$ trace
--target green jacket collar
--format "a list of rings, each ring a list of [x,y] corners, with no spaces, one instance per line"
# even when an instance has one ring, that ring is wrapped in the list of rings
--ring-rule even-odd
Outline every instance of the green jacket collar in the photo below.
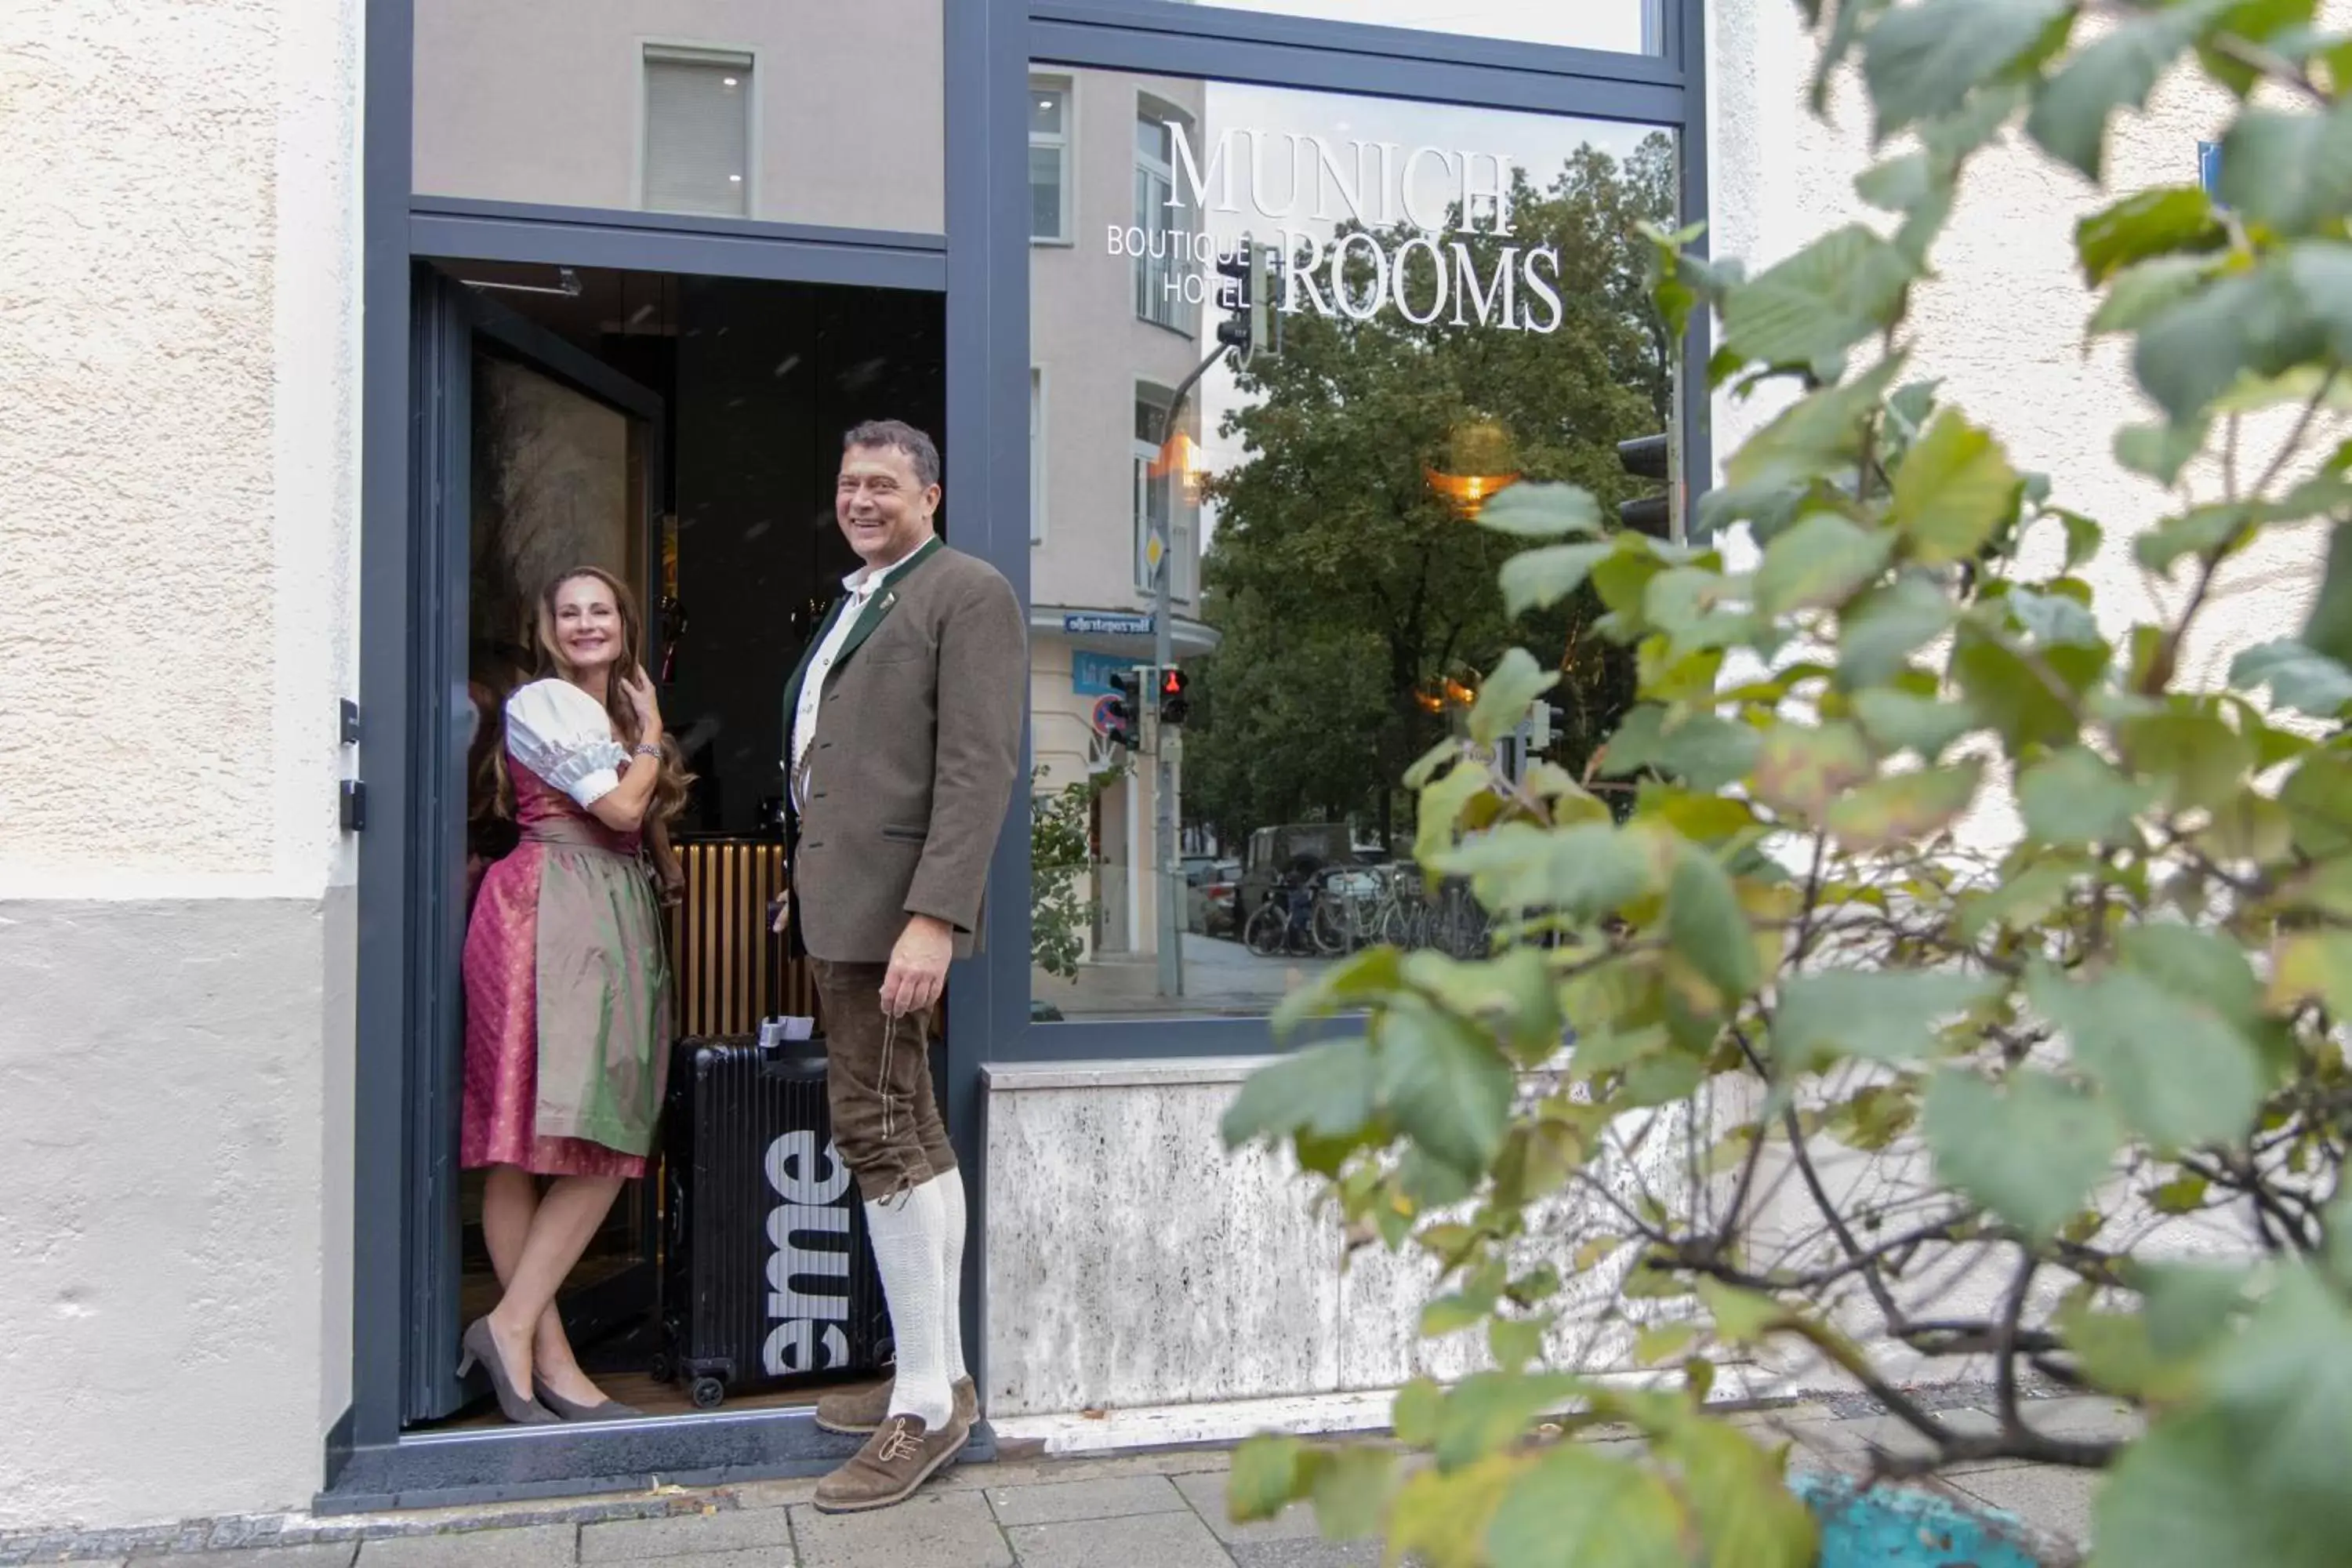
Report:
[[[945,546],[936,534],[905,560],[889,569],[868,598],[827,674],[828,685],[856,648],[872,635],[897,603],[897,590],[908,576],[937,555]],[[851,601],[846,592],[837,596],[817,628],[807,641],[784,689],[782,710],[787,770],[799,698],[813,658]]]

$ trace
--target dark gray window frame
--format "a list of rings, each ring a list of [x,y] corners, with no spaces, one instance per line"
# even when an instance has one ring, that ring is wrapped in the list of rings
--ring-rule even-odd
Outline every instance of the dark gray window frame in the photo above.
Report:
[[[411,267],[418,255],[722,274],[938,290],[946,294],[948,447],[955,469],[958,545],[995,563],[1029,601],[1027,78],[1033,61],[1652,123],[1679,132],[1685,214],[1706,212],[1704,0],[1665,0],[1662,56],[1612,55],[1140,0],[946,0],[944,237],[417,197],[411,191],[413,0],[367,0],[362,163],[362,752],[373,826],[359,841],[352,1403],[329,1436],[323,1510],[555,1496],[644,1485],[650,1475],[688,1484],[823,1470],[843,1451],[799,1413],[755,1412],[672,1423],[403,1435],[400,1426],[408,1150],[406,1040],[455,981],[422,951],[421,900],[438,896],[416,876],[412,772],[425,706],[412,679],[422,628],[410,595]],[[982,1063],[1257,1054],[1273,1047],[1263,1019],[1033,1023],[1029,1016],[1027,795],[1018,792],[990,872],[986,955],[959,966],[950,991],[947,1113],[957,1148],[978,1153],[983,1134]],[[975,1160],[964,1331],[976,1363],[984,1355],[982,1280],[985,1173]],[[1684,409],[1685,481],[1695,496],[1712,472],[1705,397],[1692,396]],[[1685,344],[1691,364],[1707,362],[1704,322]]]
[[[1649,124],[1677,132],[1683,213],[1707,211],[1703,48],[1705,0],[1666,0],[1664,56],[1647,57],[1424,35],[1400,29],[1313,21],[1156,0],[1031,0],[1022,87],[1030,69],[1089,68],[1210,79]],[[989,1062],[1038,1062],[1258,1055],[1276,1048],[1265,1018],[1111,1018],[1034,1022],[1030,1016],[1028,801],[1018,799],[992,868],[987,954],[959,974],[950,1005],[950,1039],[967,1029],[965,1009],[980,1009]],[[1685,397],[1682,416],[1686,491],[1695,497],[1713,471],[1705,397]],[[992,314],[1026,310],[1027,271],[1003,260],[985,277]],[[989,512],[1026,516],[1026,468],[1017,477],[992,475]],[[991,395],[1026,407],[1026,363],[989,368]],[[1029,557],[1025,548],[991,556],[1029,603]],[[1685,347],[1688,363],[1705,365],[1710,353],[1704,321],[1693,321]]]

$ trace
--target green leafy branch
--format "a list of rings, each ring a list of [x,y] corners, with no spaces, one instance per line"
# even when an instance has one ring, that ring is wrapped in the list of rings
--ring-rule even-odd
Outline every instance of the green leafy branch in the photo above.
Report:
[[[1671,339],[1701,310],[1720,326],[1706,386],[1737,401],[1772,389],[1785,405],[1733,454],[1678,544],[1604,530],[1585,491],[1522,483],[1481,519],[1517,545],[1498,580],[1514,614],[1597,595],[1600,634],[1634,651],[1641,698],[1584,777],[1497,770],[1494,746],[1558,678],[1521,650],[1494,666],[1467,729],[1414,766],[1420,866],[1470,886],[1499,935],[1482,960],[1368,952],[1291,999],[1278,1023],[1332,1015],[1359,1026],[1262,1070],[1228,1112],[1228,1140],[1284,1145],[1325,1187],[1355,1237],[1425,1254],[1435,1273],[1424,1333],[1482,1331],[1485,1371],[1400,1394],[1395,1435],[1434,1460],[1408,1477],[1346,1445],[1265,1444],[1235,1477],[1244,1514],[1310,1498],[1330,1528],[1372,1528],[1433,1563],[1809,1563],[1818,1538],[1781,1479],[1787,1455],[1716,1420],[1706,1401],[1723,1357],[1748,1354],[1870,1393],[1923,1441],[1891,1474],[2005,1457],[2115,1468],[2099,1507],[2100,1563],[2352,1563],[2352,1504],[2336,1457],[2352,1449],[2352,1089],[2338,1021],[2352,1016],[2352,37],[2321,26],[2311,0],[1802,0],[1822,50],[1815,99],[1858,68],[1885,156],[1857,184],[1885,223],[1848,225],[1756,276],[1655,230],[1654,300]],[[2124,195],[2077,225],[2074,250],[2096,301],[2085,332],[2127,340],[2131,377],[2157,417],[2115,433],[2115,458],[2165,496],[2159,516],[2111,537],[1911,369],[1910,306],[1972,161],[2017,134],[2098,183],[2113,120],[2185,71],[2232,95],[2219,203],[2189,185]],[[2183,668],[2256,547],[2322,549],[2327,563],[2300,636],[2241,650],[2220,682]],[[2112,1394],[2146,1413],[2147,1436],[2125,1445],[2045,1428],[2029,1395],[2058,1388]],[[1959,1429],[1905,1390],[1948,1367],[1991,1365],[1994,1429]],[[2101,567],[2128,559],[2168,606],[2137,622],[2094,591]],[[1629,1423],[1645,1441],[1632,1458],[1572,1441],[1598,1419]],[[1615,779],[1636,792],[1622,821],[1595,792]],[[1591,1374],[1644,1367],[1654,1385],[1631,1390]],[[2185,1226],[2224,1250],[2190,1262]]]

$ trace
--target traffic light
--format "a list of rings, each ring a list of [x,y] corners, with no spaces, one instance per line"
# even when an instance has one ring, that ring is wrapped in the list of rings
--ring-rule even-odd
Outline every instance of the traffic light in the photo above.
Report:
[[[1164,726],[1181,726],[1185,721],[1190,708],[1186,693],[1189,679],[1184,670],[1171,667],[1160,671],[1159,680],[1159,720]]]
[[[1112,690],[1106,710],[1105,737],[1109,744],[1132,752],[1139,751],[1143,670],[1133,667],[1113,672],[1108,679]]]
[[[1234,351],[1234,363],[1246,365],[1257,352],[1271,350],[1268,335],[1269,296],[1272,289],[1272,248],[1258,247],[1245,233],[1230,255],[1221,255],[1215,264],[1217,272],[1226,280],[1218,287],[1218,299],[1226,310],[1226,319],[1217,326],[1217,342]]]
[[[1668,478],[1669,447],[1667,435],[1662,433],[1619,442],[1616,448],[1622,464],[1628,475],[1664,484]],[[1668,495],[1663,493],[1619,503],[1618,513],[1622,525],[1657,539],[1670,538],[1671,529]]]

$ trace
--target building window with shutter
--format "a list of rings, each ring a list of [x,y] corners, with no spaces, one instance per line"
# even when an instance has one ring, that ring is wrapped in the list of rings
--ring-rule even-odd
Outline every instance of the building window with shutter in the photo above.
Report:
[[[663,46],[646,46],[643,65],[642,205],[646,210],[733,216],[751,216],[753,59],[750,54]]]

